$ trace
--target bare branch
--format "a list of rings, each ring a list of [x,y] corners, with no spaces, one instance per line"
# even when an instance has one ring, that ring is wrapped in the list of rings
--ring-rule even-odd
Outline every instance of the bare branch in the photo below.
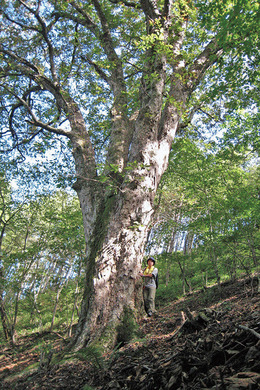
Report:
[[[246,327],[248,326],[239,325],[238,328],[240,328],[249,332],[254,335],[254,336],[260,340],[260,334],[258,333],[253,329]]]
[[[94,62],[89,58],[85,56],[82,55],[81,58],[82,60],[87,62],[92,66],[95,68],[96,72],[100,75],[102,79],[108,83],[110,86],[111,81],[110,79],[102,69]]]
[[[76,37],[76,44],[74,45],[71,59],[69,69],[67,73],[65,75],[64,79],[67,79],[71,73],[73,66],[73,65],[75,61],[77,49],[77,44],[78,40]],[[76,23],[75,28],[75,32],[77,35],[78,29],[78,23]]]
[[[25,25],[20,22],[15,20],[11,18],[10,17],[7,13],[4,12],[3,14],[8,21],[22,28],[22,29],[35,31],[38,32],[40,31],[36,28],[37,27]]]
[[[108,0],[113,4],[123,4],[128,7],[131,7],[137,9],[141,9],[140,5],[139,3],[131,2],[124,0]]]
[[[44,123],[39,120],[36,116],[27,102],[27,101],[17,95],[14,91],[10,90],[7,86],[3,85],[1,86],[4,88],[10,93],[17,98],[17,99],[20,103],[21,104],[16,105],[15,109],[16,108],[20,107],[21,105],[26,108],[32,119],[31,121],[27,120],[27,122],[31,124],[39,127],[42,129],[44,129],[56,134],[62,135],[69,136],[70,133],[60,128],[59,129]]]
[[[21,57],[20,57],[13,52],[9,50],[6,50],[3,45],[0,44],[0,53],[2,53],[8,56],[10,60],[12,60],[17,63],[21,64],[25,66],[37,74],[39,73],[38,68],[34,65],[25,59]]]

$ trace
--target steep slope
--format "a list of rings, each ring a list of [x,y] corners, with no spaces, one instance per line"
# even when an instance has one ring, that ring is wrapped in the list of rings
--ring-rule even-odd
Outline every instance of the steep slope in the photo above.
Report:
[[[253,390],[260,388],[260,309],[257,277],[252,280],[244,280],[237,282],[223,284],[220,292],[217,287],[193,294],[160,309],[155,316],[140,322],[138,331],[139,339],[122,347],[117,352],[103,357],[94,349],[88,349],[73,359],[62,364],[51,364],[51,354],[39,355],[32,346],[33,339],[21,340],[20,352],[15,352],[5,347],[5,357],[0,360],[5,365],[5,369],[0,370],[1,388],[6,390],[11,389],[17,390],[58,389],[88,390],[92,388],[97,390],[120,389],[148,390],[215,389],[249,389]],[[37,337],[46,337],[45,342],[51,342],[57,348],[61,348],[61,341],[56,334],[46,334]],[[37,368],[26,374],[22,369],[34,361],[38,361]]]

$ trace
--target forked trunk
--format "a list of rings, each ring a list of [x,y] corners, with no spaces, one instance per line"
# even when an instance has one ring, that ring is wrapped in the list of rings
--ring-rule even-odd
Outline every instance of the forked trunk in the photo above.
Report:
[[[90,342],[98,342],[105,348],[113,347],[117,340],[117,328],[125,308],[131,308],[135,314],[142,312],[140,299],[142,282],[139,273],[144,255],[144,251],[153,210],[153,202],[160,179],[167,166],[170,144],[157,142],[143,150],[142,157],[146,163],[138,164],[139,168],[134,168],[129,176],[125,177],[124,182],[118,194],[106,198],[97,212],[98,216],[92,238],[89,242],[87,264],[86,284],[76,336],[74,340],[74,350],[80,349]]]
[[[133,131],[131,129],[131,142],[128,142],[129,150],[124,170],[115,178],[118,185],[115,193],[108,193],[97,184],[94,179],[94,174],[85,181],[79,181],[76,189],[80,200],[84,222],[89,221],[85,229],[87,246],[86,267],[86,280],[79,322],[73,344],[74,350],[78,350],[91,342],[99,343],[104,348],[109,348],[114,346],[117,340],[117,327],[125,310],[132,309],[132,313],[140,312],[141,282],[138,276],[143,258],[146,240],[153,211],[153,203],[160,180],[167,167],[172,142],[175,136],[181,114],[187,98],[187,93],[179,81],[173,77],[171,95],[178,104],[166,104],[163,111],[162,106],[164,88],[165,68],[164,58],[158,57],[152,64],[158,76],[153,81],[142,78],[142,88],[139,113],[136,119]],[[83,143],[75,142],[74,153],[75,161],[79,155],[75,152],[79,150],[78,145]],[[114,154],[119,157],[121,152],[117,149]],[[88,190],[93,181],[92,191]],[[123,124],[119,121],[120,130]],[[79,162],[76,166],[81,167]],[[90,193],[94,194],[91,199]]]

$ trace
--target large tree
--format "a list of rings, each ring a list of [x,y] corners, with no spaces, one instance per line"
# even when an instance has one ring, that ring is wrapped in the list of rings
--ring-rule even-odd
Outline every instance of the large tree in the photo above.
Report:
[[[1,108],[2,134],[7,152],[15,148],[23,157],[28,149],[35,151],[52,144],[52,136],[65,136],[75,161],[76,180],[74,186],[81,204],[86,242],[86,281],[79,322],[74,342],[75,349],[99,339],[111,346],[116,342],[116,328],[126,306],[135,309],[138,295],[138,274],[144,254],[144,248],[153,211],[153,203],[160,180],[167,167],[170,150],[177,130],[185,127],[197,108],[207,111],[212,103],[216,104],[219,97],[225,93],[226,103],[232,105],[231,93],[242,101],[241,85],[252,85],[244,91],[248,103],[252,101],[256,68],[258,61],[257,39],[258,3],[252,0],[219,1],[161,0],[91,0],[87,1],[51,0],[19,0],[15,1],[1,1],[1,33],[0,37],[1,75]]]

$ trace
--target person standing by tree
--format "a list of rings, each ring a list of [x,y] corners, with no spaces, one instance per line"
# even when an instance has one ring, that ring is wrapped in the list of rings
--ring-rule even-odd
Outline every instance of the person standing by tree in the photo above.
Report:
[[[144,279],[144,289],[143,291],[144,303],[145,311],[150,318],[155,311],[155,301],[156,287],[157,289],[156,283],[156,279],[158,275],[158,270],[155,266],[155,260],[153,257],[149,257],[147,261],[147,265],[146,269],[142,272],[140,274]]]

